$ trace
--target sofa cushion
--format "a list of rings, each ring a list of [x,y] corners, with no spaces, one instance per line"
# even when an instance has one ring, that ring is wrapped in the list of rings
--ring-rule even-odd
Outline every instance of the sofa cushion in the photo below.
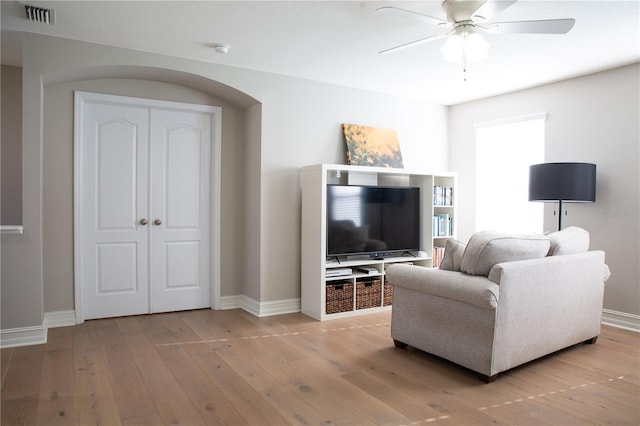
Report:
[[[584,252],[588,251],[590,242],[588,231],[578,227],[573,226],[548,234],[551,243],[548,256],[572,254]]]
[[[441,260],[440,269],[454,271],[460,271],[463,254],[466,246],[465,244],[459,241],[452,239],[448,239],[445,246],[444,256],[442,262]]]
[[[499,263],[520,260],[539,258],[545,257],[549,251],[550,239],[543,235],[529,235],[509,234],[492,231],[482,231],[474,234],[469,241],[464,252],[461,265],[461,271],[468,274],[487,276],[494,265]]]

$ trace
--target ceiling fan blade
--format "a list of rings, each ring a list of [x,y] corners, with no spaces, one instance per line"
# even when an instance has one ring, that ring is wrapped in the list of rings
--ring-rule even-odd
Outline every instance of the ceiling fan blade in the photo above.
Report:
[[[407,18],[413,19],[421,22],[425,22],[434,25],[445,25],[449,23],[445,20],[409,10],[395,7],[393,6],[383,6],[375,10],[378,12],[385,13]]]
[[[487,25],[487,30],[492,33],[514,33],[547,34],[566,34],[572,29],[575,23],[575,19],[571,18],[565,19],[557,19],[508,22],[498,22]]]
[[[413,47],[432,41],[447,37],[449,34],[442,34],[438,35],[432,36],[426,38],[407,43],[394,47],[380,51],[379,54],[386,54]]]
[[[517,2],[517,0],[488,0],[472,14],[475,19],[480,17],[486,20],[490,19],[501,12],[509,7],[513,4]]]

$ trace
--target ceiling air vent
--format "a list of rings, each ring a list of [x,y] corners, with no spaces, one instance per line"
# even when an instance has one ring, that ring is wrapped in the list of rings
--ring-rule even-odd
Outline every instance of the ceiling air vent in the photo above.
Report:
[[[31,21],[53,25],[55,24],[54,10],[35,6],[24,5],[25,8],[26,18]]]

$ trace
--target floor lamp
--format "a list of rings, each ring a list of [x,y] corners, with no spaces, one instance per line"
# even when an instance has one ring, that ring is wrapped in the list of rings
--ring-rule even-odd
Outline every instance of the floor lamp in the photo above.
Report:
[[[587,202],[595,202],[596,165],[589,163],[544,163],[530,166],[529,175],[529,201],[554,202],[559,202],[559,209],[558,230],[562,229],[562,203]]]

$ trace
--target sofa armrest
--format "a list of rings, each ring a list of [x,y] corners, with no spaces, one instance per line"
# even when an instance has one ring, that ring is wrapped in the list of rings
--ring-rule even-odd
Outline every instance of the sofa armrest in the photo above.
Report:
[[[549,256],[542,258],[500,263],[493,266],[488,276],[489,280],[499,285],[506,271],[511,274],[518,273],[520,274],[521,281],[530,281],[536,277],[540,277],[541,269],[549,274],[548,279],[563,278],[571,275],[572,271],[579,271],[584,272],[585,265],[590,266],[597,264],[602,270],[602,282],[606,282],[611,274],[609,267],[604,262],[604,251],[592,251],[566,255]],[[559,270],[551,269],[549,268],[559,268]]]
[[[496,371],[502,371],[552,352],[599,336],[604,286],[604,251],[591,251],[581,253],[510,262],[495,265],[489,277],[499,282],[500,292],[500,304],[496,311],[495,347],[508,349],[494,352],[493,365]]]
[[[388,267],[385,276],[385,280],[395,286],[406,288],[474,305],[486,309],[496,309],[499,296],[499,286],[483,276],[474,276],[454,271],[442,270],[417,266],[396,264]]]

